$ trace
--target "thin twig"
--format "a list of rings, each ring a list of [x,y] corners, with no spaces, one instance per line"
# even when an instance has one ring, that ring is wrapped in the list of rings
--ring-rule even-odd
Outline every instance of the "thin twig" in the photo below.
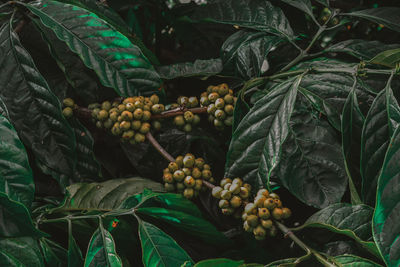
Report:
[[[186,108],[180,108],[180,107],[173,110],[166,111],[159,114],[155,114],[150,118],[155,119],[157,119],[171,117],[184,114],[186,111],[190,111],[195,114],[207,113],[207,107],[200,107],[188,109]]]
[[[216,187],[215,185],[210,183],[210,182],[203,180],[203,184],[208,188],[212,190],[215,186]]]
[[[320,254],[316,251],[310,248],[302,241],[291,231],[283,224],[279,222],[274,220],[274,222],[279,229],[281,230],[285,237],[289,237],[291,239],[308,254],[313,254],[319,262],[321,262],[324,266],[331,267],[336,267],[338,266],[330,262],[326,259]]]
[[[146,137],[154,148],[167,160],[171,162],[173,162],[175,161],[174,157],[171,156],[158,142],[151,133],[152,132],[148,132],[146,135]]]

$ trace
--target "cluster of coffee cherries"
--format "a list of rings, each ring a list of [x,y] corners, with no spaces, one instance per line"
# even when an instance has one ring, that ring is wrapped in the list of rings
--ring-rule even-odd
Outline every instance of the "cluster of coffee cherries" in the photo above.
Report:
[[[276,236],[277,232],[277,228],[273,222],[273,220],[280,221],[288,218],[291,216],[291,212],[289,208],[283,207],[282,203],[279,196],[275,193],[270,193],[265,189],[260,189],[257,194],[253,202],[246,204],[244,211],[242,215],[243,222],[243,227],[245,231],[250,232],[254,234],[255,239],[260,240],[264,240],[268,236]]]
[[[227,126],[232,126],[233,120],[233,115],[234,107],[237,98],[233,96],[233,92],[226,83],[215,86],[209,86],[206,92],[201,93],[200,103],[202,107],[207,107],[207,112],[209,115],[208,120],[213,123],[217,130],[223,130]]]
[[[191,199],[198,196],[199,192],[206,189],[205,185],[203,184],[203,180],[213,183],[215,182],[210,169],[210,165],[206,164],[203,158],[197,158],[192,154],[189,153],[184,156],[178,156],[174,162],[170,162],[167,168],[164,169],[163,174],[164,188],[169,192],[175,192],[183,194],[187,199]]]
[[[175,116],[173,121],[174,125],[178,127],[180,129],[186,132],[191,132],[193,127],[194,126],[200,123],[200,116],[196,114],[195,114],[189,110],[186,110],[183,115],[181,115]],[[197,98],[197,97],[192,96],[192,97],[181,96],[177,99],[177,103],[174,103],[170,105],[170,109],[180,108],[183,109],[187,109],[194,108],[199,106],[199,102]]]
[[[234,178],[233,180],[229,178],[225,178],[220,181],[220,186],[217,186],[212,189],[212,194],[214,198],[220,199],[219,204],[220,209],[221,207],[221,212],[225,215],[232,215],[237,218],[240,218],[242,215],[243,208],[249,197],[251,192],[251,187],[248,183],[243,183],[242,179],[238,178]]]
[[[114,101],[113,103],[106,101],[100,104],[98,103],[91,104],[87,107],[92,111],[92,118],[98,128],[104,128],[110,130],[113,135],[120,137],[122,141],[128,141],[132,144],[140,143],[145,141],[145,135],[149,132],[152,127],[156,130],[161,129],[161,124],[158,120],[151,121],[152,114],[159,114],[165,110],[164,105],[159,103],[159,98],[156,94],[149,97],[140,96],[136,97],[128,97],[119,101]]]
[[[76,107],[76,105],[73,99],[69,98],[65,98],[63,101],[63,108],[62,113],[65,118],[69,118],[73,116],[73,111]]]

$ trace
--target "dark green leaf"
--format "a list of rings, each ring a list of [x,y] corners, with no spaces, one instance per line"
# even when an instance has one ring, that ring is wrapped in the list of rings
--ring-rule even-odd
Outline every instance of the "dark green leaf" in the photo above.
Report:
[[[344,161],[345,166],[347,175],[348,175],[350,192],[352,204],[360,204],[362,203],[354,183],[356,180],[358,185],[360,180],[361,182],[359,168],[360,157],[359,153],[360,149],[361,136],[362,128],[364,124],[365,118],[359,108],[358,103],[357,96],[355,92],[356,80],[355,81],[354,88],[350,93],[343,108],[342,117],[341,127],[342,139],[342,149]]]
[[[400,48],[396,48],[398,49],[395,49],[384,51],[380,53],[370,60],[369,63],[377,64],[382,65],[389,67],[394,68],[400,63]]]
[[[307,103],[305,99],[299,95],[298,100],[295,105],[288,128],[289,134],[280,149],[281,154],[280,161],[272,178],[275,181],[281,184],[300,200],[307,204],[318,208],[322,208],[340,201],[345,191],[347,183],[341,147],[340,137],[324,118],[320,118],[319,114],[313,114],[311,105]]]
[[[113,28],[129,38],[132,43],[139,47],[145,56],[154,64],[159,64],[158,60],[152,52],[148,49],[146,47],[140,39],[131,33],[128,26],[122,18],[113,9],[108,7],[105,3],[99,1],[85,0],[56,0],[56,1],[78,6],[91,12],[95,14],[112,26]]]
[[[175,210],[171,210],[163,208],[153,207],[148,208],[138,208],[136,213],[147,215],[166,222],[170,224],[187,233],[200,238],[204,241],[208,243],[216,243],[221,245],[230,241],[220,232],[216,229],[214,225],[200,217],[195,217],[189,214]]]
[[[37,240],[31,237],[20,237],[18,238],[0,238],[0,266],[15,267],[44,267],[45,265],[38,244]]]
[[[294,7],[295,7],[309,15],[309,16],[314,17],[312,9],[311,1],[309,0],[280,0],[282,1]]]
[[[198,8],[194,15],[191,17],[195,20],[200,20],[208,22],[220,23],[240,26],[241,27],[254,29],[262,31],[266,31],[271,33],[276,34],[290,38],[294,37],[293,31],[290,26],[288,21],[281,9],[273,6],[270,2],[259,0],[244,0],[240,1],[232,0],[226,0],[222,1],[216,1]]]
[[[118,267],[122,266],[122,262],[116,252],[115,243],[111,233],[104,229],[102,225],[101,224],[97,230],[94,233],[89,243],[89,245],[85,260],[84,267]]]
[[[361,60],[369,60],[371,59],[380,53],[386,50],[397,48],[400,46],[397,44],[392,44],[390,45],[384,44],[378,41],[369,41],[358,39],[352,39],[337,43],[329,47],[324,50],[325,52],[342,53],[346,53],[355,57]]]
[[[241,266],[244,262],[245,261],[236,261],[228,259],[223,258],[219,258],[217,259],[209,259],[198,262],[193,266],[196,267],[217,267],[215,266],[222,267],[237,267]]]
[[[247,114],[242,120],[233,134],[227,157],[225,172],[225,177],[241,177],[247,182],[257,187],[264,187],[268,186],[268,178],[272,170],[279,161],[281,146],[288,134],[288,124],[297,94],[297,88],[301,80],[301,76],[286,81],[273,88],[269,94],[257,101]]]
[[[143,263],[145,267],[151,267],[155,266],[162,267],[174,267],[181,266],[185,261],[193,262],[187,253],[168,235],[155,226],[151,224],[144,221],[139,221],[139,236],[141,241],[142,247],[142,255]]]
[[[0,66],[2,70],[0,74],[0,96],[8,108],[10,119],[17,131],[19,136],[24,144],[32,150],[37,160],[43,165],[55,172],[67,176],[71,176],[76,162],[74,134],[67,122],[61,114],[61,107],[59,101],[49,88],[46,82],[37,70],[32,59],[26,50],[22,47],[16,34],[12,32],[10,24],[5,24],[0,30]],[[67,181],[60,181],[62,185],[66,185]]]
[[[391,137],[400,120],[400,108],[393,94],[391,87],[390,86],[391,80],[390,78],[385,89],[381,91],[375,99],[368,113],[362,130],[361,149],[361,155],[360,168],[362,179],[362,195],[364,202],[373,204],[375,202],[377,181],[380,173],[386,151]]]
[[[329,7],[329,0],[314,0],[317,2],[321,4],[326,7]]]
[[[304,224],[296,229],[297,230],[310,227],[323,228],[333,232],[345,235],[352,238],[359,243],[369,251],[375,255],[379,256],[375,243],[371,241],[372,237],[371,228],[371,220],[373,213],[373,209],[369,206],[361,204],[359,205],[352,205],[344,203],[338,203],[329,206],[312,215]]]
[[[234,133],[242,120],[245,116],[250,110],[250,108],[249,106],[242,97],[243,96],[239,95],[235,104],[234,109],[233,118],[232,133]]]
[[[22,203],[29,209],[30,209],[34,194],[35,188],[33,180],[32,171],[29,165],[28,158],[25,149],[13,127],[5,116],[0,115],[0,192],[7,194],[10,199]]]
[[[375,8],[357,11],[349,13],[343,14],[344,15],[353,16],[363,18],[374,22],[379,24],[383,24],[384,26],[389,28],[398,32],[400,32],[400,8],[396,7],[382,7],[380,8]]]
[[[334,259],[337,263],[341,264],[342,267],[382,267],[382,265],[376,263],[368,259],[367,259],[352,255],[340,255],[342,256],[338,256],[334,257]]]
[[[230,36],[223,44],[221,50],[221,56],[224,67],[224,71],[232,72],[235,76],[239,76],[246,80],[247,80],[253,77],[258,77],[269,69],[269,64],[267,58],[269,52],[276,48],[277,44],[283,40],[279,37],[273,36],[263,32],[250,32],[252,31],[241,30]]]
[[[159,77],[152,66],[144,56],[138,47],[131,43],[129,39],[120,33],[116,31],[96,15],[81,8],[67,4],[46,0],[33,5],[26,5],[27,8],[40,18],[43,23],[54,31],[59,39],[67,43],[71,50],[78,54],[87,67],[94,69],[104,86],[111,87],[121,96],[129,96],[143,94],[150,94],[156,92],[161,82]]]
[[[62,247],[56,243],[50,240],[45,238],[41,238],[39,241],[44,260],[46,262],[47,266],[51,266],[60,267],[65,266],[67,263],[67,250],[66,250]]]
[[[400,180],[400,170],[399,166],[400,156],[400,127],[399,126],[391,137],[389,145],[383,162],[383,166],[378,181],[375,211],[373,219],[373,231],[374,239],[385,262],[389,266],[400,266],[400,224],[398,224],[400,217],[399,207],[400,197],[400,190],[399,186]]]
[[[84,261],[83,260],[81,251],[74,238],[72,234],[72,231],[69,231],[68,248],[68,254],[67,252],[68,258],[68,267],[72,267],[83,266]],[[71,223],[70,221],[69,224]]]
[[[114,179],[106,181],[102,183],[77,183],[70,186],[67,189],[69,196],[61,207],[57,208],[58,211],[69,210],[97,210],[108,211],[119,207],[124,200],[132,195],[141,193],[146,188],[150,189],[157,192],[163,192],[164,188],[163,185],[144,178],[134,177],[135,178],[121,179]]]
[[[77,162],[74,174],[75,179],[81,181],[88,178],[97,179],[102,176],[101,171],[101,166],[95,158],[93,151],[93,147],[94,143],[93,139],[89,131],[75,118],[70,118],[69,122],[74,131],[76,139],[76,146]]]
[[[42,237],[46,235],[38,230],[34,226],[29,212],[25,206],[21,203],[10,199],[6,194],[0,192],[0,218],[3,218],[0,221],[0,237],[18,237],[27,236],[38,237]]]
[[[193,63],[189,62],[185,63],[179,63],[165,66],[161,66],[157,67],[157,71],[162,79],[172,79],[184,77],[206,77],[215,75],[221,72],[223,68],[222,64],[221,59],[217,58],[218,59],[198,60],[194,61]]]

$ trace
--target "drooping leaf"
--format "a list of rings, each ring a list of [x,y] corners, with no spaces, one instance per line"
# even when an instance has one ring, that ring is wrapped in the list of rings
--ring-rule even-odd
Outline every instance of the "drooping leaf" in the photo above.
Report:
[[[55,32],[58,38],[66,43],[72,51],[78,54],[87,67],[91,68],[96,72],[104,86],[111,87],[121,96],[128,96],[154,93],[160,85],[160,79],[153,67],[143,55],[139,48],[130,42],[128,38],[116,31],[103,20],[93,13],[73,5],[56,2],[48,0],[44,0],[33,5],[25,5],[29,10],[39,17],[44,24]]]
[[[353,255],[340,255],[342,256],[338,256],[334,257],[335,262],[341,264],[342,267],[382,267],[382,265],[376,263],[368,259],[367,259]]]
[[[309,15],[309,16],[314,17],[312,9],[311,1],[309,0],[280,0],[282,1],[294,7],[295,7]]]
[[[382,43],[378,41],[368,41],[360,39],[349,39],[351,40],[346,40],[332,45],[324,50],[326,52],[341,53],[345,53],[355,57],[361,60],[369,60],[384,51],[391,49],[398,48],[400,45],[396,44],[387,45]]]
[[[395,68],[400,62],[400,48],[396,48],[398,49],[395,49],[384,51],[380,53],[370,60],[369,62],[375,64],[383,65],[388,67]]]
[[[25,206],[21,203],[11,199],[4,193],[0,192],[0,218],[2,218],[0,221],[0,239],[3,237],[18,237],[27,236],[38,237],[42,237],[46,235],[35,228],[29,212]]]
[[[221,59],[217,58],[218,59],[213,59],[203,60],[199,59],[193,62],[181,63],[171,64],[173,65],[160,66],[156,68],[159,74],[162,79],[172,79],[184,77],[206,77],[215,75],[221,72],[223,68],[222,64]]]
[[[0,115],[0,192],[7,194],[10,199],[24,204],[29,210],[34,196],[35,187],[34,185],[32,171],[29,165],[28,158],[25,149],[13,127],[5,116]]]
[[[342,141],[342,150],[347,176],[348,174],[350,192],[352,204],[360,204],[362,203],[358,193],[355,184],[360,185],[361,181],[359,169],[360,155],[359,156],[362,128],[364,124],[365,118],[359,108],[358,103],[357,96],[355,92],[355,83],[354,87],[350,93],[343,108],[341,125]]]
[[[57,211],[72,210],[97,210],[108,211],[117,208],[127,198],[135,194],[139,194],[146,188],[150,189],[157,192],[163,192],[164,188],[163,185],[144,178],[135,177],[133,178],[108,180],[101,183],[77,183],[72,185],[67,188],[69,195],[64,204],[60,207],[56,209]]]
[[[400,208],[398,204],[400,201],[400,190],[398,185],[400,182],[400,168],[398,168],[400,157],[400,127],[397,128],[393,135],[391,136],[387,151],[385,155],[381,172],[379,176],[377,189],[376,204],[373,219],[373,233],[374,239],[385,262],[389,266],[400,266],[400,226],[398,222],[400,219]]]
[[[226,0],[222,1],[216,1],[197,8],[195,13],[191,18],[195,20],[199,20],[209,22],[228,24],[235,25],[245,28],[249,28],[262,31],[265,31],[283,36],[287,38],[293,38],[294,34],[287,19],[281,9],[273,6],[270,2],[258,0],[245,0],[241,1],[231,0]]]
[[[76,139],[77,161],[76,167],[74,173],[75,179],[80,181],[83,179],[91,178],[96,180],[102,177],[101,171],[101,167],[94,155],[93,149],[94,141],[89,131],[75,118],[70,118],[69,122],[74,131]]]
[[[36,158],[41,164],[59,174],[70,176],[72,175],[76,160],[75,150],[74,133],[61,113],[61,106],[58,100],[49,88],[46,82],[37,70],[33,61],[29,54],[22,46],[17,36],[12,30],[10,24],[4,24],[0,30],[0,66],[2,70],[0,74],[0,96],[6,105],[8,110],[11,121],[23,143],[32,150]],[[58,181],[63,185],[68,183],[67,178],[63,181]]]
[[[353,16],[363,18],[379,24],[383,24],[384,26],[389,28],[395,31],[400,32],[400,8],[398,7],[381,7],[379,8],[375,8],[362,10],[344,14],[343,15]]]
[[[345,203],[338,203],[329,206],[321,210],[309,217],[303,225],[294,230],[298,230],[310,227],[323,228],[333,232],[345,235],[353,239],[367,249],[367,250],[375,255],[379,256],[379,253],[374,242],[372,242],[371,224],[371,220],[373,213],[373,209],[369,206],[363,204],[357,205],[352,205]]]
[[[42,255],[39,248],[37,240],[31,237],[27,236],[28,237],[4,238],[0,238],[0,266],[15,267],[22,267],[26,266],[33,267],[43,267],[45,266]]]
[[[224,67],[224,71],[232,72],[235,76],[239,76],[246,80],[255,77],[259,77],[263,73],[267,71],[269,67],[267,57],[270,51],[272,51],[282,39],[276,36],[273,36],[263,32],[256,32],[241,30],[230,36],[224,43],[221,48],[221,56]]]
[[[211,243],[216,243],[221,245],[225,243],[229,243],[229,239],[228,239],[220,232],[216,229],[214,225],[204,219],[200,217],[195,217],[192,215],[182,212],[163,208],[153,207],[147,208],[138,208],[137,211],[138,214],[144,214],[166,222],[179,229],[199,238],[206,242]]]
[[[69,230],[68,247],[68,254],[67,252],[68,260],[68,267],[84,266],[83,265],[84,261],[83,260],[81,251],[72,234],[72,232],[73,231]],[[69,225],[71,225],[71,223],[69,220]],[[70,230],[71,229],[70,227],[72,226],[69,226]]]
[[[66,250],[58,244],[50,240],[45,238],[42,238],[39,240],[41,249],[45,263],[49,266],[61,267],[66,265],[67,263],[67,250]]]
[[[361,194],[365,203],[373,204],[375,201],[377,183],[385,155],[390,139],[393,134],[395,129],[400,122],[400,108],[394,96],[390,86],[391,82],[390,78],[385,89],[381,91],[375,99],[367,115],[362,131],[360,168],[362,179],[362,187]]]
[[[317,114],[313,114],[311,105],[307,103],[305,99],[299,95],[288,128],[289,133],[285,141],[280,147],[280,161],[273,175],[272,179],[285,187],[300,200],[306,204],[314,207],[321,208],[340,201],[345,191],[347,183],[341,147],[340,137],[324,118]]]
[[[155,226],[151,224],[144,221],[139,221],[139,236],[141,241],[142,247],[142,257],[144,266],[147,267],[159,266],[160,267],[173,267],[180,266],[187,261],[193,263],[192,259],[189,256],[170,236],[165,233]]]
[[[94,233],[89,243],[89,245],[85,260],[84,266],[87,267],[91,266],[96,267],[118,267],[122,266],[122,262],[116,252],[115,243],[111,233],[104,229],[102,225],[101,224],[97,230]]]
[[[254,105],[242,120],[233,134],[228,153],[225,169],[225,177],[241,177],[247,182],[256,187],[264,187],[268,186],[268,178],[269,174],[279,161],[281,146],[288,134],[288,124],[297,94],[297,88],[301,80],[301,76],[290,79],[273,88],[269,94],[257,101]]]

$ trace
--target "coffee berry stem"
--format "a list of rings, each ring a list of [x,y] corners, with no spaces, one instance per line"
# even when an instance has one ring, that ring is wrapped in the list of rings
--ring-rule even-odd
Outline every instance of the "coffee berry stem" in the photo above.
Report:
[[[308,254],[313,254],[317,260],[323,264],[324,266],[331,267],[336,267],[338,266],[330,262],[326,259],[320,254],[316,251],[310,248],[303,242],[290,230],[283,224],[277,220],[273,220],[276,226],[281,230],[285,237],[289,237],[291,239]]]
[[[174,162],[175,161],[174,157],[171,156],[158,142],[151,133],[152,132],[148,132],[146,135],[147,140],[148,140],[153,147],[167,160],[170,162]]]
[[[155,119],[157,119],[170,117],[174,117],[178,115],[183,115],[186,111],[190,111],[194,114],[208,113],[207,112],[207,107],[202,107],[190,108],[190,109],[182,107],[178,107],[178,108],[171,110],[165,111],[159,114],[155,114],[150,118]]]
[[[216,186],[212,184],[207,181],[203,180],[203,185],[205,185],[208,189],[212,190],[215,186],[216,188]]]

